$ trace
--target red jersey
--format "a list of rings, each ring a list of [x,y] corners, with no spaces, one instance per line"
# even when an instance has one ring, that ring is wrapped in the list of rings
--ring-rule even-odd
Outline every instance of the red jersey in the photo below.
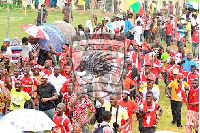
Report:
[[[131,67],[127,67],[127,78],[128,78],[132,80],[132,65]]]
[[[171,24],[167,24],[166,27],[166,33],[167,35],[171,35],[173,31],[173,25]]]
[[[22,89],[23,91],[28,93],[29,94],[32,90],[33,92],[33,86],[36,85],[37,87],[37,83],[38,83],[36,78],[32,76],[29,76],[28,78],[23,75],[18,78],[22,81]]]
[[[48,76],[52,74],[53,72],[52,68],[51,67],[48,71],[44,66],[41,70],[43,72],[48,75]]]
[[[73,126],[72,126],[70,121],[68,117],[67,116],[63,114],[64,115],[60,118],[57,117],[56,111],[55,110],[53,117],[53,122],[57,125],[53,128],[53,132],[51,133],[67,133],[68,131],[72,131],[73,130]]]
[[[196,30],[196,28],[193,32],[193,34],[192,41],[198,43],[199,43],[199,31]]]
[[[199,111],[199,105],[198,104],[193,106],[191,106],[191,103],[199,102],[199,88],[195,89],[194,90],[191,86],[188,94],[188,102],[187,106],[188,104],[187,109],[190,110],[195,111]]]
[[[138,68],[138,72],[140,72],[142,68],[142,61],[139,61],[138,58],[138,52],[131,51],[131,52],[128,53],[128,54],[132,59],[132,63]],[[143,54],[141,51],[140,54],[141,58],[143,58]]]
[[[189,72],[187,76],[187,81],[190,87],[192,87],[192,81],[195,79],[199,79],[199,76],[198,72],[193,72],[195,73]]]
[[[145,111],[150,110],[152,111],[150,113],[145,115],[144,117],[143,115],[143,126],[145,127],[149,127],[154,126],[156,125],[155,121],[156,123],[156,114],[157,116],[156,111],[160,109],[160,107],[157,103],[156,104],[153,100],[150,106],[147,106],[147,100],[143,100],[143,101],[140,106],[140,110],[143,112],[147,112]]]
[[[125,128],[124,132],[132,131],[132,127],[133,123],[131,122],[133,122],[132,118],[133,112],[132,111],[136,109],[138,109],[138,105],[134,102],[133,103],[130,99],[128,102],[123,102],[125,101],[121,100],[118,102],[118,104],[127,110],[130,121],[129,127],[128,125],[127,128]],[[121,123],[122,127],[126,122],[124,119],[122,119]]]
[[[162,71],[162,66],[159,60],[157,59],[153,62],[153,66],[151,70],[151,73],[154,74],[156,78],[158,78],[158,74]],[[151,62],[151,61],[150,60],[150,62]]]
[[[61,90],[63,93],[67,92],[67,87],[68,83],[72,80],[71,79],[67,79],[67,81],[65,81],[65,82],[61,88]]]

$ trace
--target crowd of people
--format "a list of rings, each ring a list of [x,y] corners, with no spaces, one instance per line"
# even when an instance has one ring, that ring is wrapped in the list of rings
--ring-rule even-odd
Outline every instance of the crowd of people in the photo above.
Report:
[[[142,133],[154,133],[156,130],[156,126],[163,112],[161,106],[157,103],[160,99],[160,81],[164,80],[165,86],[165,93],[171,102],[172,124],[176,124],[178,128],[182,128],[181,117],[182,103],[187,103],[187,111],[185,127],[187,133],[191,133],[193,129],[198,133],[199,121],[199,68],[198,64],[199,60],[199,14],[198,10],[183,10],[182,15],[178,17],[172,13],[167,18],[161,13],[156,13],[151,16],[149,11],[144,15],[136,14],[135,18],[132,12],[128,12],[122,15],[118,14],[110,19],[109,17],[105,17],[99,24],[96,15],[93,16],[95,26],[94,30],[90,19],[86,23],[85,29],[82,24],[78,24],[77,32],[78,40],[70,44],[63,45],[61,52],[55,52],[50,44],[49,51],[44,51],[34,36],[23,37],[20,44],[19,37],[15,37],[11,40],[7,38],[3,40],[3,45],[1,46],[0,75],[0,89],[1,87],[0,109],[1,117],[16,109],[35,109],[44,112],[56,125],[52,130],[53,133],[61,133],[70,132],[81,133],[79,132],[88,133],[92,130],[93,133],[114,133],[118,132],[131,133],[134,128],[138,128],[133,126],[133,114],[137,117],[139,124],[138,130]],[[185,46],[192,45],[192,53],[185,50]],[[88,125],[96,123],[92,129]],[[47,17],[47,13],[45,19],[41,19],[46,22]],[[39,26],[42,23],[37,22]],[[174,50],[171,46],[176,47]]]

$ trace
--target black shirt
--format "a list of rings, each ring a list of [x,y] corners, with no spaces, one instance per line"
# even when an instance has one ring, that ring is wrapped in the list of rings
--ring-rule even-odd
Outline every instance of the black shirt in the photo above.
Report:
[[[164,51],[164,49],[162,45],[154,45],[150,48],[152,49],[155,48],[155,52],[154,50],[155,54],[156,52],[157,58],[159,61],[161,59],[162,51]],[[159,50],[160,47],[161,50]]]
[[[55,95],[53,94],[56,93],[56,89],[55,88],[52,84],[48,83],[47,84],[46,86],[38,85],[37,88],[37,95],[40,97],[39,102],[39,110],[44,111],[49,110],[55,108],[55,104],[54,101],[41,102],[41,99],[44,98],[49,98]]]
[[[47,15],[48,17],[48,13],[46,9],[43,9],[42,21],[44,21],[44,19]],[[38,12],[38,17],[37,21],[41,22],[41,9],[39,9]],[[43,22],[46,23],[46,22],[47,21]]]

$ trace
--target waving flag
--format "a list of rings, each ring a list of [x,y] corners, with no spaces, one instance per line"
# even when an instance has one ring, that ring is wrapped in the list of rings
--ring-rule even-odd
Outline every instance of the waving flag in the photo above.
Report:
[[[128,3],[131,8],[137,13],[141,15],[143,15],[143,7],[139,0],[127,0]]]
[[[196,9],[200,8],[199,7],[198,3],[199,4],[198,0],[187,0],[187,5],[192,8]]]

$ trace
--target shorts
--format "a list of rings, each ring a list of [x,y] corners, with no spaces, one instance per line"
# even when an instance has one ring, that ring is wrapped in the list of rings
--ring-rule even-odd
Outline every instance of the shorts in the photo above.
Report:
[[[186,125],[186,131],[189,130],[195,129],[193,130],[198,131],[199,123],[198,124],[199,116],[199,112],[194,111],[190,110],[188,110],[187,113],[186,118],[186,122],[185,127]]]
[[[144,30],[144,38],[146,39],[150,39],[151,34],[150,36],[150,30]]]

